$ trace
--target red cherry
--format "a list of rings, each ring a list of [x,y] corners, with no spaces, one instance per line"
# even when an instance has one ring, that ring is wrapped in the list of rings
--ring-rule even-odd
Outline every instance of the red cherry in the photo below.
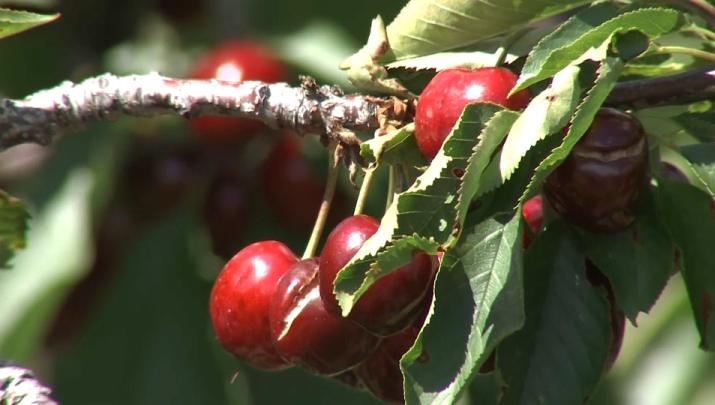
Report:
[[[210,296],[210,313],[215,334],[225,349],[240,359],[258,368],[269,370],[284,368],[288,365],[278,353],[271,341],[269,321],[269,309],[274,290],[279,280],[298,259],[284,244],[276,241],[263,241],[249,245],[237,253],[226,265],[216,280]]]
[[[418,325],[413,325],[399,333],[383,339],[375,352],[356,368],[355,372],[365,386],[373,395],[382,400],[391,403],[404,403],[403,378],[399,365],[400,359],[414,343],[421,327],[421,321]]]
[[[429,160],[434,158],[459,118],[466,105],[481,102],[489,102],[500,105],[513,110],[524,109],[529,102],[531,97],[529,90],[523,90],[508,98],[508,94],[517,82],[518,77],[508,69],[497,67],[490,67],[473,70],[461,69],[450,69],[441,71],[434,76],[421,93],[415,114],[415,135],[419,148],[424,156]]]
[[[191,75],[192,79],[216,79],[229,82],[260,81],[271,83],[282,81],[286,77],[284,65],[266,49],[256,43],[248,41],[233,41],[224,43],[205,54],[197,63]],[[204,138],[220,142],[229,140],[242,134],[246,134],[261,128],[262,124],[260,121],[242,118],[222,117],[200,117],[190,121],[191,126]]]
[[[566,160],[549,175],[544,185],[544,194],[556,212],[579,226],[594,232],[610,232],[622,230],[630,225],[634,219],[632,209],[636,202],[645,183],[648,164],[648,149],[646,136],[643,127],[635,117],[615,109],[602,108],[597,114],[590,128],[575,146]]]
[[[366,359],[376,347],[379,342],[379,338],[370,334],[356,325],[329,313],[325,309],[319,295],[318,278],[318,259],[306,259],[298,262],[283,276],[276,288],[270,308],[270,326],[274,345],[288,362],[302,365],[318,374],[327,375],[335,375],[345,372]]]
[[[522,240],[524,248],[528,248],[534,235],[538,233],[541,227],[543,219],[543,203],[541,195],[538,195],[526,201],[522,207],[522,214],[529,228],[528,230],[523,233],[523,240]]]
[[[325,185],[313,172],[312,168],[307,159],[301,152],[299,143],[293,134],[285,134],[280,140],[265,162],[261,171],[263,187],[269,207],[282,224],[297,230],[311,229],[322,201],[322,197]]]
[[[413,323],[422,311],[421,303],[429,291],[436,267],[430,256],[420,252],[414,254],[411,262],[376,281],[355,304],[348,318],[376,335],[387,336],[398,332]],[[337,274],[357,252],[366,240],[378,230],[379,222],[375,219],[364,214],[344,219],[329,235],[321,254],[320,273],[320,294],[327,310],[340,317],[341,312],[333,291],[333,285]]]

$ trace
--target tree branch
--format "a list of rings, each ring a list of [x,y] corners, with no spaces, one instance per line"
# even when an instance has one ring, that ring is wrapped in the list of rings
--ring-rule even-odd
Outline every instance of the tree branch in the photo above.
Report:
[[[635,80],[618,83],[607,99],[605,104],[616,106],[621,106],[641,108],[669,104],[680,104],[711,99],[715,98],[715,64],[699,69],[678,74],[652,78]]]
[[[22,100],[0,100],[0,150],[22,143],[48,144],[63,133],[76,130],[87,123],[111,120],[121,115],[148,117],[167,114],[180,115],[186,118],[215,115],[253,118],[261,120],[270,127],[290,129],[299,133],[313,133],[336,138],[343,144],[356,143],[356,138],[350,136],[350,131],[368,131],[406,123],[411,113],[408,104],[395,98],[380,98],[358,95],[344,96],[338,87],[318,86],[311,78],[304,78],[302,87],[291,87],[285,83],[269,84],[258,82],[231,83],[214,80],[182,80],[163,77],[155,73],[146,75],[134,75],[122,77],[106,74],[77,83],[65,82],[54,88],[38,92]]]
[[[48,405],[57,405],[57,402],[51,398],[51,390],[38,381],[31,371],[20,367],[8,362],[0,361],[0,403],[5,404],[25,404]]]
[[[77,83],[65,82],[54,88],[38,92],[22,100],[0,99],[0,150],[22,143],[48,144],[61,134],[77,130],[87,123],[111,120],[121,115],[149,117],[170,114],[191,118],[210,115],[245,117],[259,119],[270,127],[289,129],[299,133],[313,133],[338,141],[344,146],[352,147],[359,142],[351,131],[371,131],[401,126],[411,121],[413,111],[411,103],[394,98],[383,98],[360,95],[343,95],[339,88],[332,86],[319,86],[311,79],[304,77],[302,87],[292,87],[285,83],[269,84],[258,82],[231,83],[218,81],[186,80],[167,78],[154,73],[146,75],[117,76],[106,74]],[[630,81],[618,83],[605,104],[616,106],[640,107],[696,101],[715,98],[715,64],[702,69],[669,76]]]

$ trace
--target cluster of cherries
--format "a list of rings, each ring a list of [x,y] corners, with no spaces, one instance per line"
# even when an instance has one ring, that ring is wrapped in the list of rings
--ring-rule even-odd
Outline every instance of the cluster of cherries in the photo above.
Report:
[[[298,364],[315,373],[366,388],[380,399],[398,403],[403,401],[402,376],[399,367],[400,358],[414,342],[432,298],[432,286],[438,259],[416,251],[410,263],[380,279],[360,298],[347,316],[343,316],[334,293],[334,282],[338,271],[349,262],[369,237],[378,230],[379,221],[363,214],[346,218],[332,230],[319,256],[300,259],[283,243],[276,241],[257,242],[242,249],[230,259],[216,280],[210,298],[210,312],[215,334],[226,350],[242,360],[258,368],[272,371]],[[626,228],[633,220],[632,210],[646,179],[647,149],[643,128],[635,118],[623,112],[604,108],[599,111],[591,127],[566,160],[548,178],[544,187],[545,195],[557,213],[574,223],[591,231],[616,231]],[[470,103],[490,102],[515,110],[524,109],[532,97],[527,89],[508,97],[518,77],[506,68],[483,68],[475,70],[452,69],[439,72],[425,88],[420,97],[415,114],[416,138],[419,149],[428,160],[434,158],[465,106]],[[524,204],[522,214],[528,225],[523,241],[525,248],[542,226],[542,198],[538,196]],[[195,77],[210,78],[232,70],[219,68]],[[203,118],[194,124],[217,126],[217,118]],[[267,78],[236,76],[236,80]],[[296,195],[308,194],[305,189]]]
[[[431,286],[436,267],[435,260],[423,253],[415,253],[411,262],[377,281],[361,298],[347,317],[343,318],[333,292],[333,283],[338,272],[355,254],[367,239],[377,231],[380,222],[364,214],[346,218],[330,233],[319,257],[300,260],[281,242],[265,241],[252,244],[239,251],[227,264],[215,282],[210,299],[210,313],[217,338],[229,352],[258,368],[274,370],[293,365],[300,365],[320,375],[337,377],[342,381],[359,382],[380,398],[393,402],[402,401],[402,380],[398,361],[415,340],[431,298]]]

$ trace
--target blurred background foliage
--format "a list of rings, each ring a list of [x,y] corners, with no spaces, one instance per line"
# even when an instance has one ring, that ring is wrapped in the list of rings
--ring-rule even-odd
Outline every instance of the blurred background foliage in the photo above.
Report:
[[[220,147],[200,139],[181,119],[170,117],[155,119],[123,119],[111,124],[94,125],[47,148],[29,145],[14,148],[0,154],[0,186],[29,203],[33,214],[27,249],[18,254],[10,271],[0,272],[0,355],[34,369],[55,391],[56,397],[65,404],[282,404],[374,404],[368,395],[296,369],[273,373],[260,372],[239,364],[219,347],[212,335],[206,304],[213,279],[232,253],[251,242],[266,239],[282,240],[300,254],[308,237],[311,227],[280,216],[266,196],[265,183],[281,176],[279,168],[265,165],[282,135],[265,130]],[[404,3],[396,0],[363,0],[359,5],[327,0],[167,0],[110,2],[105,0],[30,0],[1,2],[2,6],[44,12],[61,12],[61,20],[0,42],[0,95],[17,98],[68,79],[78,80],[107,71],[119,74],[156,72],[186,78],[194,60],[208,49],[228,39],[251,39],[270,47],[290,67],[292,80],[307,73],[324,83],[347,85],[336,65],[364,42],[371,18],[380,13],[388,22]],[[664,405],[715,403],[715,361],[697,349],[698,341],[679,276],[675,277],[650,315],[641,317],[638,328],[628,327],[620,358],[594,397],[592,403]],[[316,181],[322,184],[327,160],[323,149],[314,138],[299,139],[300,158]],[[356,193],[343,174],[333,223],[350,212]],[[366,212],[380,217],[384,201],[384,174],[375,185]],[[478,389],[484,375],[474,382],[472,390]],[[468,392],[461,402],[470,404]]]

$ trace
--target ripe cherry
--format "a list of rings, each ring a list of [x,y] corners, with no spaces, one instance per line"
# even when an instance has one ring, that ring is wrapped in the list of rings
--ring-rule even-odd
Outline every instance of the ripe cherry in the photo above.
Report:
[[[269,308],[274,291],[279,280],[298,259],[284,244],[276,241],[263,241],[249,245],[237,253],[226,265],[216,280],[210,296],[210,314],[215,334],[226,350],[255,367],[267,370],[285,368],[288,364],[278,353],[272,343],[269,322]]]
[[[618,307],[612,287],[608,278],[588,259],[586,262],[586,277],[590,284],[594,287],[605,289],[610,309],[611,339],[608,355],[604,369],[604,372],[610,370],[616,361],[622,345],[625,331],[625,313]]]
[[[597,114],[590,128],[575,146],[567,158],[547,179],[544,186],[545,195],[555,211],[572,222],[588,230],[596,232],[610,232],[622,230],[631,224],[634,218],[632,209],[645,183],[648,164],[648,150],[646,137],[642,125],[635,117],[615,109],[602,108]]]
[[[522,207],[522,215],[526,222],[529,229],[523,233],[523,245],[525,249],[529,246],[533,238],[539,231],[541,227],[543,219],[543,203],[541,195],[533,197],[525,202]]]
[[[518,77],[508,69],[497,67],[490,67],[473,70],[461,69],[450,69],[441,71],[434,76],[421,93],[415,114],[415,135],[418,146],[423,155],[429,160],[434,158],[459,118],[466,105],[481,102],[490,102],[514,110],[524,109],[531,99],[529,90],[523,90],[508,98],[508,94],[517,82]]]
[[[348,316],[349,319],[375,334],[382,336],[387,336],[398,332],[413,323],[422,311],[421,303],[430,289],[436,267],[430,256],[420,252],[414,254],[411,262],[376,281],[357,302]],[[366,240],[376,232],[380,223],[373,218],[365,215],[357,215],[343,220],[329,235],[322,251],[320,266],[320,294],[327,310],[340,317],[341,312],[333,291],[335,278],[340,269],[345,266],[357,252]]]
[[[286,75],[284,66],[271,52],[256,43],[248,41],[234,41],[224,43],[206,54],[198,61],[191,75],[192,79],[216,79],[229,82],[260,81],[271,83],[282,81]],[[260,121],[242,118],[222,117],[202,117],[191,120],[191,126],[205,139],[222,142],[234,139],[238,136],[260,129],[263,125]]]
[[[404,403],[403,378],[399,365],[400,359],[414,343],[421,327],[421,321],[417,325],[412,325],[399,333],[383,339],[375,352],[356,368],[355,372],[365,386],[373,395],[382,400],[391,403]]]
[[[301,365],[318,374],[325,375],[335,375],[345,372],[366,359],[376,347],[380,339],[356,325],[326,311],[320,298],[318,282],[318,258],[299,261],[283,276],[275,290],[270,309],[270,327],[274,345],[288,362]]]

